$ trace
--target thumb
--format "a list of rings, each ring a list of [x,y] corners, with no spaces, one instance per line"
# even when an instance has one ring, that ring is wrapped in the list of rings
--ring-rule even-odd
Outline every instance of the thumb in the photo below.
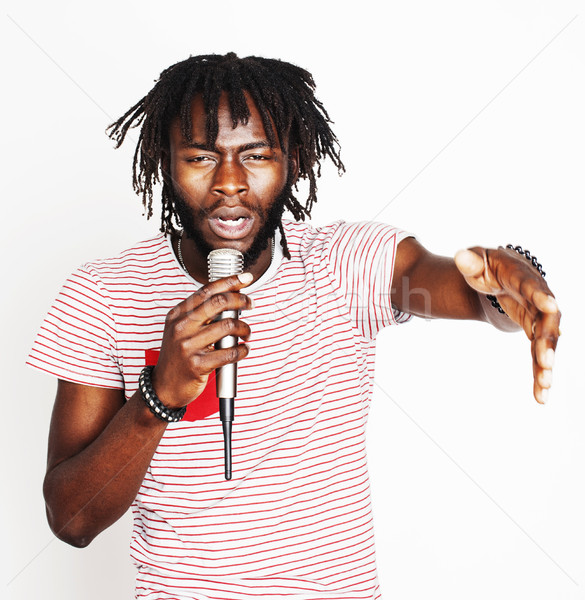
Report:
[[[471,250],[465,249],[458,251],[454,257],[456,266],[465,277],[476,277],[482,274],[484,270],[484,263],[483,258]]]

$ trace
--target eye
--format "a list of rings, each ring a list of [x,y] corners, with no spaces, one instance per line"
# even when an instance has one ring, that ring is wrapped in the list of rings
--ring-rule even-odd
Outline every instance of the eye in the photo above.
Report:
[[[260,154],[251,154],[253,155],[249,155],[244,159],[248,160],[259,161],[264,161],[269,160],[273,157]]]
[[[186,160],[187,162],[198,163],[199,163],[211,160],[211,157],[203,155],[199,156],[198,156],[187,158]]]

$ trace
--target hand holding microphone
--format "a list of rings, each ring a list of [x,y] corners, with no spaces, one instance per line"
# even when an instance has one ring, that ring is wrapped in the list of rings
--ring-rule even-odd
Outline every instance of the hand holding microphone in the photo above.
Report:
[[[252,300],[239,290],[252,283],[252,274],[245,273],[221,278],[207,284],[170,310],[166,318],[160,355],[152,376],[152,385],[163,404],[172,409],[178,409],[194,401],[205,390],[210,372],[236,362],[248,355],[248,345],[237,343],[237,337],[246,340],[251,333],[249,326],[238,318],[239,311],[253,308]],[[235,346],[222,347],[218,344],[227,333],[236,340]],[[226,310],[236,315],[219,321],[220,315]]]

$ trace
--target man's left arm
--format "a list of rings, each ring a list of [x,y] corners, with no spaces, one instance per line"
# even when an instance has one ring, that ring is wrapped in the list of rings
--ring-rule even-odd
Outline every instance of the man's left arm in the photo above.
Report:
[[[489,322],[500,329],[507,331],[523,329],[531,343],[534,379],[534,398],[544,404],[551,384],[555,350],[559,335],[560,311],[552,293],[536,268],[527,260],[513,250],[501,248],[495,249],[475,248],[459,251],[453,259],[432,254],[413,238],[406,238],[398,245],[393,276],[392,293],[392,304],[401,311],[426,318],[472,319]],[[501,314],[491,304],[485,295],[495,295],[505,313]]]

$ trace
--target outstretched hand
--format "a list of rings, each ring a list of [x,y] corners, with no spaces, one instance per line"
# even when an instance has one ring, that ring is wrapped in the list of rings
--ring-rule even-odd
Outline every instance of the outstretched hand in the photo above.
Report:
[[[531,348],[534,378],[534,397],[540,403],[545,403],[552,383],[552,370],[557,342],[560,335],[559,325],[561,316],[556,300],[542,276],[532,264],[513,250],[501,247],[496,250],[475,247],[471,249],[459,251],[455,257],[455,263],[468,285],[481,294],[495,296],[508,317],[523,329],[531,343]],[[488,320],[496,325],[499,317],[498,311],[490,306],[486,306],[486,315]]]

